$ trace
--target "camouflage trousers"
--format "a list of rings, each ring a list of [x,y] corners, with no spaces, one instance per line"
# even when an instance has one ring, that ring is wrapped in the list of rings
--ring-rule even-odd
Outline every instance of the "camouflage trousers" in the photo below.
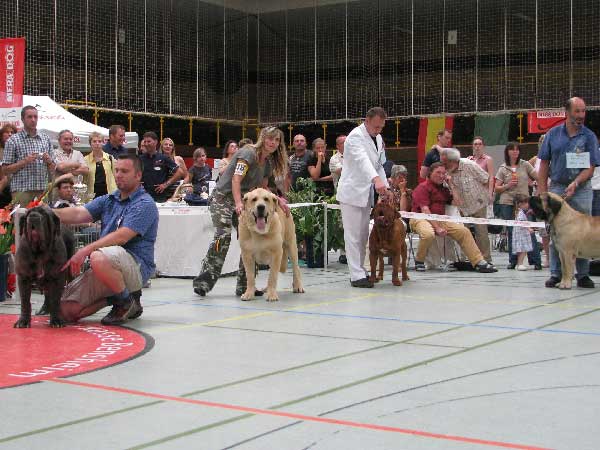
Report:
[[[210,201],[209,209],[215,232],[213,239],[201,266],[201,270],[199,274],[193,281],[194,290],[198,290],[206,294],[213,288],[221,274],[222,269],[230,246],[232,229],[232,217],[235,212],[235,203],[231,194],[225,194],[215,191],[212,195]],[[236,292],[244,292],[246,289],[246,274],[241,257],[237,275]]]

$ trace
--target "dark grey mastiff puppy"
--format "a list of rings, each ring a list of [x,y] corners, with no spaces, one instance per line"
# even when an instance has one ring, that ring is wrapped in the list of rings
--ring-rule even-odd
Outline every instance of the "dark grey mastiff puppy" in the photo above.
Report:
[[[54,328],[64,327],[65,322],[59,315],[59,303],[66,283],[66,271],[61,270],[64,265],[73,254],[74,244],[73,234],[67,228],[62,227],[59,219],[50,208],[43,206],[38,206],[29,210],[19,220],[19,241],[16,254],[16,271],[21,300],[21,315],[13,327],[18,328],[29,328],[31,323],[31,297],[32,285],[34,281],[44,294],[44,305],[42,309],[46,308],[50,315],[49,325]]]

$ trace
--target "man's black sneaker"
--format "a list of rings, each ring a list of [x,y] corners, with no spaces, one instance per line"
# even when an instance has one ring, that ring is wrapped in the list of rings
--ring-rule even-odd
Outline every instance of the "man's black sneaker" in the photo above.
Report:
[[[142,314],[143,312],[143,308],[141,304],[141,291],[135,291],[130,294],[130,295],[133,299],[134,303],[134,307],[132,311],[129,316],[130,321],[131,320],[139,318]]]
[[[497,272],[497,269],[492,265],[491,265],[484,260],[480,262],[475,266],[475,270],[480,273],[492,273]]]
[[[130,297],[126,301],[120,304],[114,304],[110,312],[104,317],[100,320],[103,325],[120,325],[126,322],[131,314],[135,311],[135,301]]]
[[[374,286],[375,285],[366,278],[362,278],[362,279],[351,281],[351,285],[352,287],[363,288],[373,288]]]
[[[588,277],[590,276],[583,276],[583,277],[577,280],[577,287],[582,288],[595,288],[595,283]]]
[[[550,278],[546,280],[545,285],[545,287],[549,288],[553,288],[557,287],[561,280],[560,278],[553,276],[550,277]]]

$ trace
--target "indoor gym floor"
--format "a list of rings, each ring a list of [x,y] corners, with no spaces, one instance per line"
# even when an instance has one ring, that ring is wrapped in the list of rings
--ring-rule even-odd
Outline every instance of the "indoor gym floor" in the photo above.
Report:
[[[29,331],[11,328],[19,308],[14,300],[0,304],[3,380],[0,391],[0,449],[313,449],[428,449],[543,448],[590,450],[600,449],[600,297],[598,289],[562,291],[542,287],[548,270],[523,272],[505,270],[506,254],[494,256],[500,272],[486,275],[473,272],[409,271],[411,280],[402,287],[391,286],[389,265],[384,280],[373,289],[354,289],[349,286],[347,268],[335,262],[327,269],[302,269],[306,294],[291,294],[291,273],[280,276],[280,302],[269,303],[261,298],[246,303],[233,296],[235,277],[223,278],[205,299],[194,295],[190,280],[160,278],[143,292],[144,315],[126,324],[129,329],[98,326],[104,311],[83,322],[82,327],[51,330],[39,321]],[[91,340],[92,350],[106,349],[107,367],[71,376],[64,361],[85,361],[85,348],[68,351],[78,342]],[[122,361],[114,364],[107,359],[122,351]],[[110,347],[110,342],[127,342],[129,347]],[[109,336],[108,344],[98,347],[100,336]],[[264,285],[267,272],[261,270],[258,285]]]

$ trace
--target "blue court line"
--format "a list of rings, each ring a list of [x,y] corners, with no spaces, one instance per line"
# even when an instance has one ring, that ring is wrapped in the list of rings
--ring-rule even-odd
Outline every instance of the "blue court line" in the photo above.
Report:
[[[277,313],[285,313],[331,317],[350,319],[361,319],[372,320],[391,321],[403,323],[454,326],[493,329],[515,331],[522,331],[561,334],[600,336],[600,332],[575,331],[562,329],[539,329],[535,328],[507,326],[484,324],[441,321],[434,321],[407,319],[403,319],[391,317],[357,315],[353,315],[333,313],[292,310],[283,310],[264,308],[240,306],[230,306],[214,304],[188,303],[188,305],[215,308],[224,308],[254,311],[263,311]]]

